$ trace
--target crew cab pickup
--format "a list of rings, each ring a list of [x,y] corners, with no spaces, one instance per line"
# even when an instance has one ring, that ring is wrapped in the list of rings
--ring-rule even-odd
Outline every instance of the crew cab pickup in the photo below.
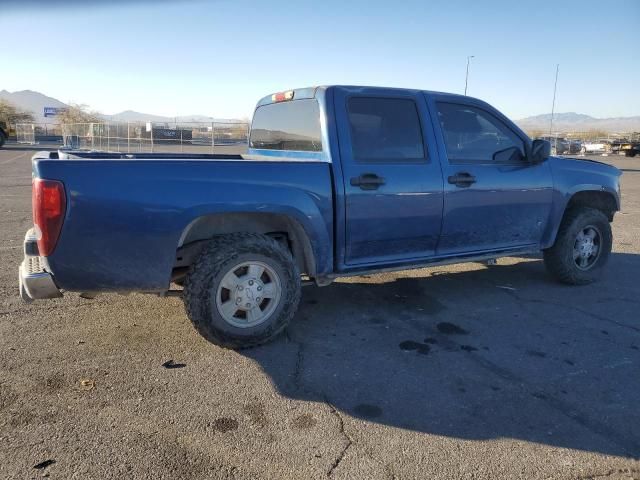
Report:
[[[234,349],[265,343],[283,330],[297,310],[303,284],[329,285],[336,277],[522,255],[542,251],[549,271],[562,282],[581,285],[595,280],[610,256],[612,241],[610,223],[620,207],[619,170],[601,162],[551,157],[549,141],[529,139],[525,133],[488,103],[470,97],[418,90],[351,86],[330,86],[291,90],[263,97],[254,111],[247,155],[128,154],[73,151],[36,154],[33,159],[33,227],[25,237],[25,259],[19,270],[21,296],[27,300],[59,297],[64,292],[142,292],[181,295],[193,325],[210,342]]]

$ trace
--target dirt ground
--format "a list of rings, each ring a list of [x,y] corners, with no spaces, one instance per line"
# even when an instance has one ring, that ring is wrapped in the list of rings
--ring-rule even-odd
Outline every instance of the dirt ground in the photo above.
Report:
[[[475,263],[345,279],[325,288],[304,287],[301,309],[286,334],[270,345],[241,352],[220,349],[200,338],[189,322],[180,299],[140,295],[104,295],[90,301],[70,292],[62,299],[25,305],[18,297],[17,274],[25,231],[31,226],[30,151],[7,144],[0,155],[0,478],[131,479],[226,479],[543,478],[640,479],[640,158],[598,157],[623,169],[623,210],[614,220],[614,252],[602,281],[586,287],[569,287],[553,282],[539,259],[507,258],[490,267]]]

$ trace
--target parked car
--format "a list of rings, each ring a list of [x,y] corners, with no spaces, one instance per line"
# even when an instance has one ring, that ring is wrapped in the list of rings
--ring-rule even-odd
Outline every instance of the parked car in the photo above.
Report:
[[[488,103],[470,97],[418,90],[345,86],[330,86],[284,91],[260,99],[253,117],[248,155],[141,154],[40,152],[33,159],[33,198],[34,226],[25,237],[25,258],[18,273],[23,300],[58,298],[63,292],[146,292],[181,295],[192,323],[205,338],[223,347],[238,348],[261,344],[281,333],[297,311],[303,280],[323,287],[340,277],[543,252],[547,269],[562,282],[582,285],[596,280],[609,256],[612,242],[610,223],[620,207],[619,169],[603,163],[550,156],[550,143],[532,139]],[[172,282],[184,285],[184,290],[172,288]]]
[[[0,122],[0,148],[5,144],[8,138],[8,128],[5,122]]]
[[[628,157],[635,157],[635,155],[640,153],[640,141],[635,141],[627,139],[621,139],[612,143],[612,153],[622,154]]]
[[[640,154],[640,142],[629,142],[622,145],[620,151],[622,153],[627,157],[634,157],[639,154]]]
[[[568,154],[575,154],[580,153],[582,145],[581,141],[577,139],[568,139]]]
[[[598,154],[609,153],[611,150],[611,146],[607,141],[603,140],[597,140],[593,141],[583,142],[581,146],[580,153],[584,155],[584,154],[593,153]]]
[[[565,138],[552,136],[543,136],[538,138],[549,142],[551,146],[551,153],[554,155],[562,155],[570,153],[570,144]]]

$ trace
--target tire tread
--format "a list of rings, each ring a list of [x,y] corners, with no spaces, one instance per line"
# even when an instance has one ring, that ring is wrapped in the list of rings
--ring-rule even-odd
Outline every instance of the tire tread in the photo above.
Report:
[[[544,262],[547,269],[553,276],[563,283],[575,285],[584,285],[594,282],[597,274],[607,260],[611,247],[612,234],[608,220],[605,214],[599,210],[587,207],[576,207],[566,212],[563,218],[553,246],[543,251]],[[582,217],[591,217],[590,223],[600,223],[607,226],[601,233],[604,238],[601,247],[608,250],[600,253],[599,264],[589,271],[582,271],[577,269],[573,261],[567,261],[566,243],[570,241],[571,231],[576,223],[582,221]]]
[[[199,334],[214,344],[231,349],[241,349],[254,347],[268,342],[283,331],[296,313],[301,295],[299,270],[289,250],[272,238],[265,235],[253,233],[235,233],[214,237],[208,244],[188,271],[184,284],[183,300],[188,317]],[[213,326],[210,321],[209,305],[210,303],[209,290],[211,279],[220,273],[221,266],[227,261],[243,253],[258,253],[269,257],[280,263],[288,278],[280,280],[293,288],[283,288],[283,299],[285,303],[282,311],[266,330],[257,335],[239,337],[225,332]]]

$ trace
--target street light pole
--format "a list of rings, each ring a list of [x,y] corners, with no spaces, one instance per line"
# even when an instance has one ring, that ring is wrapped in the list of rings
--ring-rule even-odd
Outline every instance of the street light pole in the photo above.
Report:
[[[464,93],[465,97],[467,95],[467,91],[468,81],[469,71],[470,59],[475,57],[473,56],[473,54],[472,56],[467,56],[466,74],[465,79],[465,88]]]
[[[555,107],[556,96],[557,84],[559,68],[559,64],[557,64],[556,69],[555,81],[554,86],[554,92],[553,96],[552,107],[550,123],[550,129],[549,134],[551,137],[552,133],[553,121],[554,117]]]

